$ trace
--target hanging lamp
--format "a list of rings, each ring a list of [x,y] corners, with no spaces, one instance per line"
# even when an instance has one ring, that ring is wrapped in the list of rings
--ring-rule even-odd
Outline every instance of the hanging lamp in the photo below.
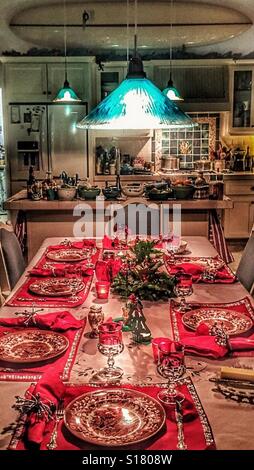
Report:
[[[146,76],[143,67],[142,61],[137,51],[137,0],[135,0],[135,24],[134,47],[134,56],[129,60],[128,72],[125,80],[90,112],[76,127],[83,129],[108,130],[157,129],[180,128],[192,127],[196,125],[188,115],[178,108],[176,104],[168,99]]]
[[[79,102],[81,101],[74,90],[70,86],[67,76],[67,39],[66,18],[66,0],[64,0],[63,8],[64,10],[64,45],[65,67],[65,78],[63,86],[58,92],[56,97],[54,98],[53,102],[58,103],[62,103],[67,102],[65,103]]]
[[[173,29],[173,21],[172,17],[173,11],[173,0],[171,0],[170,9],[171,22],[170,31],[170,75],[167,87],[163,90],[163,94],[164,94],[172,101],[184,101],[183,97],[182,97],[177,89],[174,85],[172,77],[172,49]]]

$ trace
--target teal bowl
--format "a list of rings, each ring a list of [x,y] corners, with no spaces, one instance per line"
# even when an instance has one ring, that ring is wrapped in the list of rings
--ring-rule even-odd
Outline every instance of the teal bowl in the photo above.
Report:
[[[80,187],[78,191],[79,196],[81,199],[90,200],[94,200],[99,196],[101,191],[100,188],[84,188]]]

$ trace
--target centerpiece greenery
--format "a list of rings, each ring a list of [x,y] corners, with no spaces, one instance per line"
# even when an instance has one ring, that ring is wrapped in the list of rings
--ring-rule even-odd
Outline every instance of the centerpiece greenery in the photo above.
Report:
[[[173,290],[176,283],[175,277],[167,274],[163,268],[164,265],[163,254],[160,250],[155,248],[156,244],[156,240],[150,241],[146,241],[138,240],[132,248],[126,253],[123,264],[118,274],[115,278],[111,286],[113,291],[127,300],[131,294],[135,294],[139,299],[144,300],[156,301],[161,300],[166,300],[174,295]]]

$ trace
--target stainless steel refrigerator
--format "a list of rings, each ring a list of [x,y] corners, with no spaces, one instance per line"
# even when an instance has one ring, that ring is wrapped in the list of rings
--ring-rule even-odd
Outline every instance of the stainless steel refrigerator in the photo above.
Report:
[[[72,104],[38,103],[10,103],[9,110],[8,137],[8,159],[10,163],[10,169],[12,188],[12,194],[26,186],[26,182],[28,175],[29,167],[33,166],[36,179],[44,179],[47,171],[52,171],[52,176],[58,177],[64,169],[70,177],[78,174],[80,178],[84,178],[88,176],[88,145],[87,132],[76,128],[76,124],[87,114],[87,103]]]

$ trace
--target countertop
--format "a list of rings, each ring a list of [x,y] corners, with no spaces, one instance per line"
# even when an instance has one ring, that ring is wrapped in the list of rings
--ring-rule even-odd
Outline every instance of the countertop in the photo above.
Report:
[[[27,199],[26,194],[26,190],[22,190],[8,199],[4,203],[4,209],[7,210],[40,211],[71,211],[79,204],[89,205],[93,210],[100,207],[96,205],[98,201],[93,201],[76,199],[72,201],[61,201],[57,200],[53,201],[48,201],[44,200],[34,201]],[[132,197],[120,199],[119,200],[107,201],[102,198],[101,202],[106,207],[110,205],[119,203],[124,206],[131,203],[142,204],[146,204],[167,205],[171,207],[176,204],[181,204],[182,210],[189,210],[196,211],[200,210],[223,209],[228,209],[233,208],[233,201],[225,195],[222,200],[198,199],[180,200],[158,201],[152,201],[142,197]]]

